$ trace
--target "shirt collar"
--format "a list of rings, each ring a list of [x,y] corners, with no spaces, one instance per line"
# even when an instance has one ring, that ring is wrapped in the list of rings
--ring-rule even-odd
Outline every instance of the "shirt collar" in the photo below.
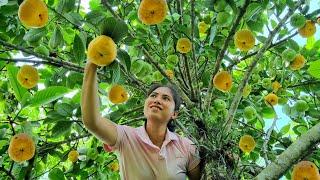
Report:
[[[143,142],[152,146],[155,146],[151,141],[147,133],[144,125],[137,128],[138,135]],[[163,145],[165,145],[171,141],[176,140],[178,140],[178,138],[176,134],[172,132],[167,128],[166,130],[166,134],[165,139],[163,143]]]

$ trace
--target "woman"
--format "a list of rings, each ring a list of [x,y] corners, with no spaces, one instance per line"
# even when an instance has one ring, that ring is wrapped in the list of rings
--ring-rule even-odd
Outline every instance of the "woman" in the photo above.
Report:
[[[174,133],[169,131],[167,127],[170,121],[176,118],[178,114],[178,109],[180,105],[180,99],[174,88],[170,86],[153,86],[150,90],[144,105],[144,114],[147,120],[145,125],[137,128],[122,125],[118,125],[111,121],[101,116],[99,112],[99,107],[97,91],[97,65],[88,62],[85,68],[85,72],[83,81],[81,105],[82,111],[82,119],[85,126],[89,131],[104,143],[110,146],[112,150],[117,151],[120,164],[120,173],[121,179],[132,180],[149,180],[186,179],[186,175],[191,180],[196,180],[200,179],[200,169],[199,164],[200,160],[198,152],[192,142],[187,138],[181,137]]]

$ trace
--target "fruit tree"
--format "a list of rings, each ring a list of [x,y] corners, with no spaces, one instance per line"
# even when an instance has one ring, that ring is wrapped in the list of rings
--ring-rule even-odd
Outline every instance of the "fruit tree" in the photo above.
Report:
[[[80,102],[84,68],[87,60],[98,65],[97,82],[101,114],[116,123],[136,127],[144,124],[143,105],[148,87],[155,82],[175,84],[184,102],[174,123],[178,134],[189,137],[200,150],[202,179],[320,179],[320,82],[320,4],[318,0],[124,0],[0,0],[0,179],[119,179],[119,165],[116,154],[90,134],[82,123]]]

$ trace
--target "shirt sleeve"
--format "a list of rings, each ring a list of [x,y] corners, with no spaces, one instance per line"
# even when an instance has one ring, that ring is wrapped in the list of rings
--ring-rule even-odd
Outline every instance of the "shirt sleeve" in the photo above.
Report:
[[[188,141],[187,145],[188,151],[188,160],[187,171],[191,171],[193,169],[200,163],[200,158],[198,149],[194,143],[190,140],[188,138],[187,142]]]
[[[106,144],[103,145],[108,147],[105,148],[105,150],[110,152],[111,151],[116,151],[116,150],[120,151],[122,145],[124,140],[126,127],[125,125],[117,125],[119,124],[116,125],[117,131],[117,137],[115,145],[111,146]]]

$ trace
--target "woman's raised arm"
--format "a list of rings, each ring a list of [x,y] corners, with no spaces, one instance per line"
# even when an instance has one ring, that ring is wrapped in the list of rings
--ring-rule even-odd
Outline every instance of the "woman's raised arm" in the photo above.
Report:
[[[82,120],[85,126],[92,134],[105,143],[111,146],[115,144],[117,137],[117,133],[116,124],[108,119],[102,117],[100,113],[100,107],[98,98],[97,83],[97,65],[96,65],[88,61],[85,68],[83,82],[82,87],[81,102]]]

